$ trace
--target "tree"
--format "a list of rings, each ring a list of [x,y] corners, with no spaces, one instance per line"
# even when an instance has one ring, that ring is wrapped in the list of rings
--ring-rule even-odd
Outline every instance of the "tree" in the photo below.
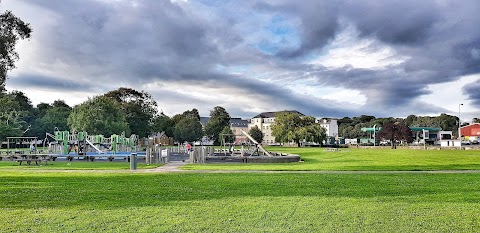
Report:
[[[396,142],[401,140],[406,141],[409,143],[413,142],[412,132],[409,127],[408,127],[404,124],[396,122],[397,123],[389,123],[385,124],[379,132],[378,137],[383,139],[386,140],[390,140],[392,147],[392,149],[396,149]]]
[[[156,132],[165,132],[165,134],[169,137],[173,137],[174,135],[173,133],[174,129],[174,125],[175,127],[173,120],[169,117],[165,115],[162,113],[155,117],[153,121],[153,131]]]
[[[418,116],[413,115],[409,115],[404,121],[404,124],[407,126],[412,126],[415,121],[416,121],[417,117]]]
[[[473,118],[472,121],[472,123],[480,123],[480,118]]]
[[[152,125],[154,117],[157,113],[157,103],[153,99],[151,95],[143,91],[140,92],[130,88],[125,88],[123,87],[116,90],[106,93],[105,96],[111,98],[120,104],[121,107],[125,114],[126,120],[129,126],[131,133],[144,137],[152,132]]]
[[[248,133],[249,135],[259,143],[262,143],[263,141],[264,135],[262,131],[255,125],[255,126],[250,129]]]
[[[209,121],[205,127],[205,132],[206,136],[213,140],[215,145],[220,145],[220,141],[219,136],[220,132],[226,127],[230,127],[230,116],[223,107],[217,106],[210,112],[210,119]]]
[[[195,118],[189,117],[185,117],[182,119],[175,125],[173,134],[176,141],[180,143],[187,142],[191,142],[198,141],[203,135],[202,126],[199,120]]]
[[[125,115],[119,103],[105,96],[98,96],[87,100],[81,104],[74,107],[68,118],[68,125],[75,131],[86,131],[91,134],[101,134],[105,135],[120,134],[125,131],[127,135],[129,134],[128,130],[129,130]]]
[[[43,117],[37,120],[37,122],[41,127],[43,129],[43,133],[48,132],[50,132],[56,128],[60,130],[68,130],[68,118],[72,110],[71,106],[56,103],[54,102],[52,107],[48,109]]]
[[[322,141],[326,139],[326,134],[325,129],[315,122],[315,118],[310,116],[303,117],[296,113],[295,113],[285,111],[275,114],[275,122],[272,126],[272,135],[275,136],[275,141],[285,143],[290,142],[294,142],[300,147],[302,141],[309,142],[322,143]]]
[[[15,47],[19,39],[30,38],[32,30],[29,24],[24,22],[19,18],[14,15],[11,11],[7,11],[0,15],[0,92],[5,92],[5,83],[7,76],[7,72],[15,68],[16,68],[15,63],[19,58],[19,54],[15,51]]]
[[[173,124],[176,125],[181,120],[186,117],[188,117],[196,119],[199,121],[200,121],[200,118],[198,110],[194,108],[195,109],[185,111],[181,114],[177,114],[172,117]]]
[[[17,100],[12,95],[8,94],[4,95],[0,98],[0,142],[4,140],[9,136],[22,136],[23,132],[27,128],[25,120],[24,120],[28,113],[27,111],[23,111],[20,106]]]
[[[326,130],[325,128],[324,128],[319,124],[315,122],[315,118],[310,116],[305,116],[307,117],[302,118],[303,127],[300,127],[299,132],[300,138],[304,140],[302,141],[309,142],[320,143],[320,144],[325,140],[327,139]]]
[[[236,138],[233,132],[229,126],[225,126],[227,127],[224,127],[220,134],[223,135],[223,139],[225,143],[234,143]],[[220,139],[221,141],[221,138]]]

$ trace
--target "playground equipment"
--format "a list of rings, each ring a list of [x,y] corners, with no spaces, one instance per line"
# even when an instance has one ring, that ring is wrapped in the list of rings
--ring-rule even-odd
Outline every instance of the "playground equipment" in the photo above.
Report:
[[[68,131],[55,131],[54,134],[46,133],[46,139],[43,144],[48,143],[49,152],[61,155],[66,156],[68,160],[72,160],[75,157],[82,157],[92,161],[97,157],[106,157],[111,161],[116,157],[126,158],[125,153],[136,152],[138,149],[138,138],[135,134],[127,138],[123,132],[121,135],[114,134],[109,137],[105,137],[104,135],[90,135],[86,132],[71,133]],[[52,142],[48,142],[48,138],[55,140]]]
[[[267,151],[264,147],[249,135],[249,134],[242,130],[241,132],[251,141],[248,143],[242,144],[240,150],[235,149],[236,144],[228,144],[223,142],[226,140],[222,140],[223,145],[223,149],[218,150],[214,150],[213,147],[207,147],[203,146],[194,148],[189,152],[189,159],[190,163],[224,163],[228,162],[239,163],[275,163],[296,162],[300,162],[300,156],[296,155],[271,152]],[[231,148],[226,149],[227,144]]]
[[[7,137],[7,149],[5,154],[0,153],[0,160],[2,160],[4,156],[8,159],[13,160],[20,162],[20,166],[24,162],[28,163],[35,162],[38,166],[39,162],[46,162],[54,159],[53,155],[44,153],[42,149],[38,150],[36,146],[41,145],[41,139],[40,141],[35,137]]]

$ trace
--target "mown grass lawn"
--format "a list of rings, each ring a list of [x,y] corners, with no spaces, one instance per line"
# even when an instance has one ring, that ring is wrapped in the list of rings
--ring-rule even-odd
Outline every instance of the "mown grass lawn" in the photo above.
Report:
[[[480,170],[480,150],[435,150],[389,149],[363,149],[351,148],[341,149],[337,152],[328,152],[323,148],[295,148],[271,147],[267,150],[285,153],[299,154],[304,162],[298,163],[272,164],[190,164],[183,167],[183,169],[192,170],[283,170],[311,171],[318,170],[340,170],[353,171],[370,170],[381,171],[390,170],[394,171],[435,170]]]
[[[44,173],[33,171],[0,171],[0,228],[2,232],[287,232],[480,232],[480,174],[323,174],[213,173],[163,174],[129,173],[84,173],[80,172],[66,173]]]

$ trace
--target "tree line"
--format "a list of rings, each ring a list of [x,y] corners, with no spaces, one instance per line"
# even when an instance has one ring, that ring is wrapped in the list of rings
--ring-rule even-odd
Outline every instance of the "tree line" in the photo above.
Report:
[[[25,93],[19,91],[5,92],[0,92],[0,140],[4,141],[7,136],[29,136],[44,139],[47,132],[51,133],[56,130],[65,130],[77,132],[85,131],[91,134],[98,134],[107,135],[124,133],[128,135],[135,134],[141,137],[146,137],[155,132],[164,132],[169,137],[173,137],[176,142],[187,142],[199,141],[204,135],[213,140],[216,144],[220,144],[220,134],[230,135],[234,134],[230,128],[230,114],[222,107],[218,106],[211,110],[209,122],[204,126],[200,123],[200,116],[197,109],[188,110],[182,113],[170,117],[157,110],[157,103],[149,93],[128,88],[120,88],[108,93],[90,98],[77,106],[71,107],[62,100],[55,101],[51,104],[41,103],[34,107]],[[228,137],[226,141],[231,142],[235,137]]]
[[[41,103],[34,107],[28,97],[22,91],[0,92],[0,140],[4,141],[6,136],[32,136],[41,139],[45,138],[45,133],[60,130],[86,131],[92,134],[112,135],[124,132],[128,135],[135,134],[144,137],[156,132],[164,132],[168,136],[179,142],[199,140],[205,136],[220,145],[222,139],[220,135],[229,135],[233,134],[230,128],[230,115],[223,107],[217,106],[210,111],[210,120],[206,125],[202,126],[198,109],[189,110],[171,117],[157,111],[158,107],[156,102],[149,93],[128,88],[120,88],[92,98],[72,108],[62,100],[57,100],[50,104],[46,103]],[[454,135],[458,133],[458,117],[445,114],[437,116],[419,116],[411,115],[405,118],[377,118],[373,116],[364,115],[357,117],[346,117],[338,119],[339,131],[339,136],[346,138],[355,138],[370,137],[369,133],[363,132],[361,128],[374,126],[379,127],[389,123],[399,123],[411,127],[435,127],[453,131]],[[315,123],[315,118],[310,116],[302,117],[286,112],[280,112],[276,117],[276,122],[272,127],[272,133],[276,138],[276,142],[294,142],[299,143],[303,141],[318,142],[325,140],[319,125]],[[260,143],[264,137],[260,129],[255,128],[252,132]],[[235,141],[234,137],[223,137],[228,142]]]
[[[454,116],[443,113],[438,116],[422,116],[410,115],[405,118],[395,118],[391,117],[381,118],[377,118],[373,116],[366,115],[362,115],[358,117],[346,117],[338,119],[339,135],[344,138],[364,138],[370,136],[368,132],[363,132],[361,128],[372,128],[373,126],[380,127],[386,124],[393,123],[397,123],[397,122],[409,127],[431,127],[440,128],[444,130],[452,131],[454,136],[458,136],[458,116]],[[478,118],[473,118],[474,123],[478,122]],[[465,121],[462,125],[469,125]]]

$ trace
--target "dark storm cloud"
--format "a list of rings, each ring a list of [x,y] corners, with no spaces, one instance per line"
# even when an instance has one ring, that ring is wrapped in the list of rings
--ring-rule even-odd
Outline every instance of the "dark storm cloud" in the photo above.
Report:
[[[85,82],[78,80],[72,80],[56,77],[50,76],[46,76],[34,74],[20,74],[22,75],[12,77],[7,80],[7,85],[20,89],[25,88],[43,89],[50,90],[74,90],[78,91],[80,90],[87,91],[91,91],[95,90],[95,84],[90,82]]]
[[[480,80],[475,81],[477,82],[470,83],[466,85],[462,88],[462,90],[468,97],[471,102],[475,107],[480,108]]]
[[[280,50],[276,55],[290,59],[309,54],[327,45],[330,40],[333,39],[339,28],[339,15],[338,4],[327,1],[309,1],[306,3],[299,4],[291,1],[274,1],[270,3],[261,2],[256,5],[257,8],[265,11],[285,13],[292,17],[298,17],[301,22],[300,34],[301,36],[301,45],[297,48],[285,48]]]
[[[347,0],[345,6],[343,16],[354,22],[362,36],[373,36],[384,42],[396,44],[413,44],[423,43],[429,37],[435,23],[440,20],[439,10],[434,1],[399,0],[387,1],[363,0],[365,1]]]
[[[109,79],[111,74],[118,73],[123,74],[116,77],[119,81],[135,83],[143,83],[149,80],[154,76],[164,78],[176,78],[176,74],[184,70],[196,71],[211,67],[216,53],[216,46],[211,43],[210,38],[216,38],[213,34],[208,32],[201,19],[194,18],[178,6],[168,1],[141,1],[134,7],[128,2],[70,1],[57,2],[49,1],[30,1],[48,9],[56,14],[58,27],[51,27],[47,35],[39,39],[48,46],[44,49],[46,60],[52,60],[60,59],[73,66],[77,66],[78,71],[87,75],[94,75],[99,79],[105,78]]]
[[[322,7],[308,1],[302,2],[303,7],[296,7],[296,3],[285,1],[273,1],[266,6],[262,5],[264,10],[296,15],[301,19],[301,28],[303,32],[319,31],[321,35],[301,33],[301,46],[288,55],[302,56],[308,58],[329,45],[325,38],[330,39],[338,34],[342,26],[337,20],[342,20],[354,26],[361,38],[376,40],[375,44],[382,43],[393,47],[399,55],[407,58],[404,62],[383,68],[361,69],[346,67],[330,69],[323,67],[306,67],[300,64],[297,69],[301,73],[309,73],[305,75],[298,75],[295,79],[316,79],[318,86],[323,85],[345,87],[361,91],[368,98],[367,105],[373,105],[379,108],[391,108],[391,106],[410,104],[419,97],[431,93],[428,89],[428,85],[456,80],[462,75],[474,74],[480,72],[480,50],[479,46],[480,36],[476,27],[480,21],[480,16],[476,13],[480,8],[480,1],[466,1],[461,3],[454,1],[396,1],[382,2],[370,0],[357,1],[347,0],[343,1],[322,1]],[[279,58],[288,62],[289,56],[285,59],[284,53],[279,53]],[[329,13],[323,13],[323,9],[330,9]],[[298,64],[299,57],[292,62]],[[317,10],[319,14],[311,14]],[[331,22],[326,26],[326,21]]]
[[[286,0],[232,1],[190,1],[180,4],[169,1],[132,1],[68,0],[59,1],[21,0],[40,7],[45,11],[24,19],[35,27],[35,18],[51,16],[53,23],[42,28],[34,29],[34,39],[41,45],[36,51],[43,68],[51,66],[71,75],[68,79],[61,77],[37,77],[20,74],[8,82],[46,88],[64,88],[70,85],[78,85],[90,90],[92,85],[109,90],[115,85],[138,87],[153,82],[187,82],[200,88],[204,86],[241,89],[244,96],[252,96],[270,104],[274,110],[296,109],[307,114],[323,116],[351,116],[357,114],[402,116],[417,112],[428,112],[444,110],[440,107],[426,105],[418,101],[419,97],[430,94],[428,85],[456,80],[460,75],[480,73],[480,32],[477,28],[480,21],[480,2],[474,0],[456,1],[413,1],[335,0],[327,1],[305,0],[300,3]],[[353,26],[360,39],[372,40],[372,44],[365,50],[375,51],[380,46],[389,46],[403,62],[379,68],[357,68],[350,66],[331,68],[318,65],[310,65],[309,61],[324,54],[336,37],[349,26]],[[299,39],[298,44],[279,44],[272,56],[256,48],[255,33],[265,28],[264,17],[278,15],[296,27],[293,31]],[[300,94],[302,90],[292,91],[284,84],[306,81],[311,87],[339,87],[358,91],[368,98],[363,108],[348,109],[344,103],[349,98],[333,101]],[[230,71],[237,66],[261,66],[259,75],[255,71],[233,76]],[[194,101],[188,96],[169,90],[168,101]],[[479,96],[468,86],[463,89],[474,103],[478,103]],[[240,114],[252,114],[243,111],[240,106],[233,106],[230,111]],[[90,78],[92,83],[74,83],[83,78]],[[200,103],[215,106],[215,100]],[[257,39],[268,40],[268,36],[261,35]],[[59,60],[62,65],[56,67]],[[226,67],[223,71],[219,66]]]

